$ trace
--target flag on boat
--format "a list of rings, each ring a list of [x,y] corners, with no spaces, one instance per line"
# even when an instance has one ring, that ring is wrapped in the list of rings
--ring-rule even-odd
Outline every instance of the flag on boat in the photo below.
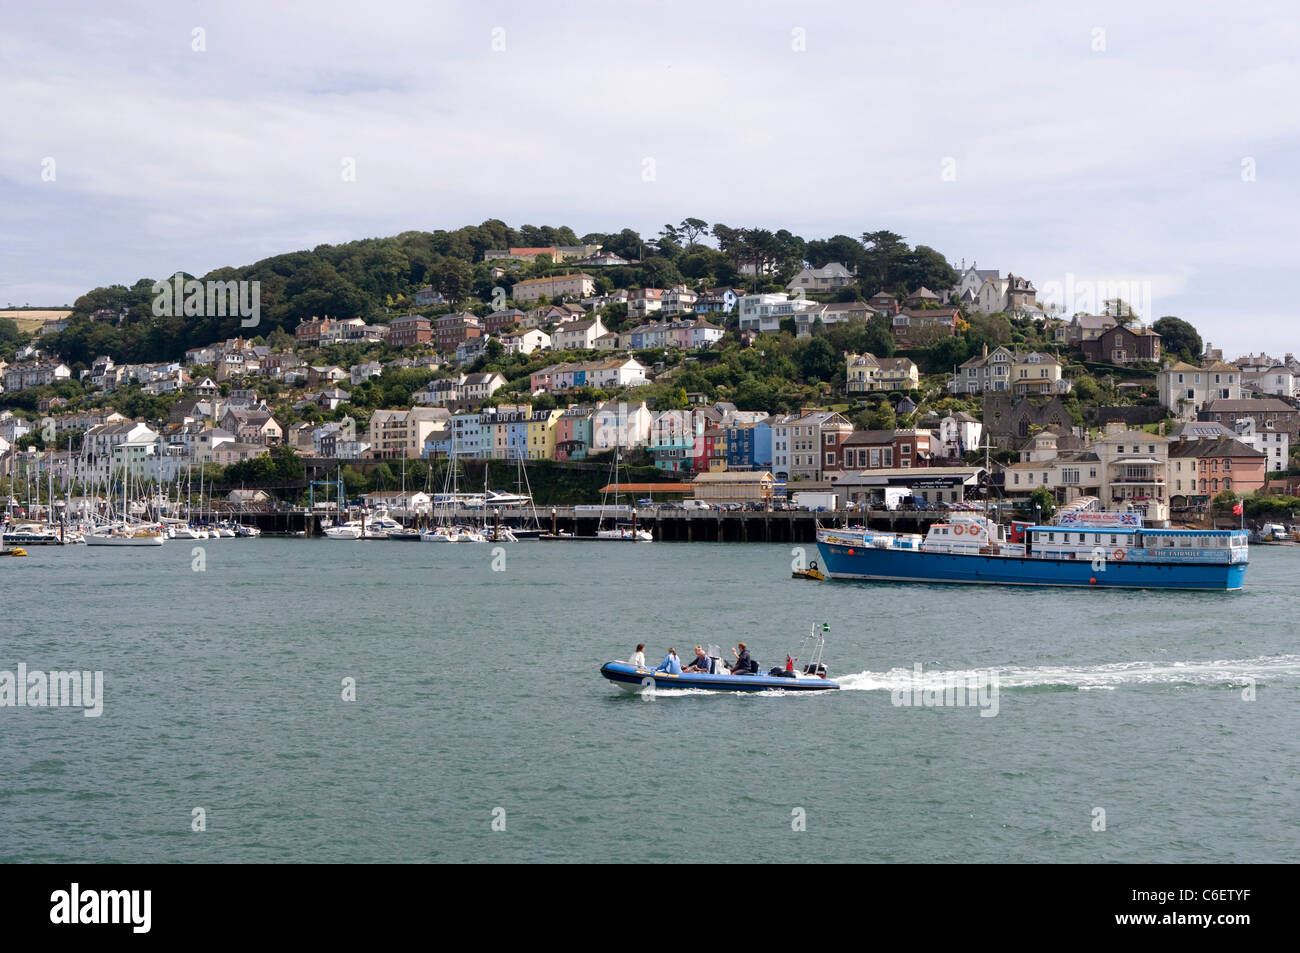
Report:
[[[1244,511],[1244,506],[1243,502],[1239,501],[1234,506],[1232,511],[1233,515],[1242,515]]]

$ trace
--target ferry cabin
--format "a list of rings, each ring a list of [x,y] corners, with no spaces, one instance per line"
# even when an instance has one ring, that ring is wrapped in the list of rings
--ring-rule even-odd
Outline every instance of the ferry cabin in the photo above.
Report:
[[[1005,528],[986,519],[968,518],[932,525],[921,548],[926,553],[990,555],[1049,559],[1126,561],[1173,563],[1235,563],[1247,561],[1248,533],[1242,530],[1153,529],[1127,526],[1049,525],[1030,526],[1009,538]],[[1023,535],[1023,542],[1012,541]]]
[[[1092,559],[1102,556],[1111,561],[1131,560],[1145,562],[1210,564],[1247,562],[1248,534],[1245,530],[1153,529],[1148,528],[1068,526],[1035,526],[1026,530],[1026,555],[1045,558]]]

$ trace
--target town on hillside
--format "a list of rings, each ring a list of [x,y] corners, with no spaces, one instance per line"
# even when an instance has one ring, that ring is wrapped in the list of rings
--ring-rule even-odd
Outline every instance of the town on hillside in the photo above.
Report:
[[[804,492],[828,509],[865,506],[958,508],[994,502],[1041,514],[1085,496],[1156,522],[1204,523],[1244,501],[1248,518],[1288,519],[1300,492],[1300,362],[1291,354],[1223,354],[1180,317],[1143,315],[1118,297],[1073,314],[1041,301],[1032,277],[946,258],[887,231],[820,240],[688,219],[646,240],[631,230],[578,237],[568,228],[483,226],[317,248],[194,280],[194,309],[159,314],[157,281],[96,289],[34,328],[0,317],[0,485],[9,519],[30,500],[102,492],[124,473],[138,488],[203,483],[274,506],[303,505],[313,479],[346,471],[349,490],[391,495],[406,475],[450,459],[592,464],[613,454],[719,505],[775,505]],[[259,282],[262,307],[255,324],[223,305],[221,283]]]

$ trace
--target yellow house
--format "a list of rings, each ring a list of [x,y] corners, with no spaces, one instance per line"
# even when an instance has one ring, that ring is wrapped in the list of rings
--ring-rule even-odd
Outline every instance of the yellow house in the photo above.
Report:
[[[564,411],[557,408],[550,410],[539,410],[532,413],[527,425],[527,457],[534,460],[555,459],[557,423]]]

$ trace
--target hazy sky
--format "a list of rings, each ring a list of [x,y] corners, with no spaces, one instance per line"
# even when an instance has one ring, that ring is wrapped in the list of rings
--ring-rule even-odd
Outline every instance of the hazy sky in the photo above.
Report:
[[[1206,5],[1179,3],[1056,4],[695,2],[518,3],[171,2],[7,4],[0,25],[0,303],[60,305],[97,285],[247,263],[276,253],[415,229],[453,228],[495,217],[512,224],[569,224],[579,233],[632,227],[649,236],[689,215],[737,226],[786,227],[808,239],[888,228],[960,260],[1029,276],[1040,289],[1073,287],[1082,308],[1099,282],[1123,282],[1144,318],[1177,313],[1226,351],[1300,351],[1292,310],[1297,201],[1300,21],[1288,4]]]

